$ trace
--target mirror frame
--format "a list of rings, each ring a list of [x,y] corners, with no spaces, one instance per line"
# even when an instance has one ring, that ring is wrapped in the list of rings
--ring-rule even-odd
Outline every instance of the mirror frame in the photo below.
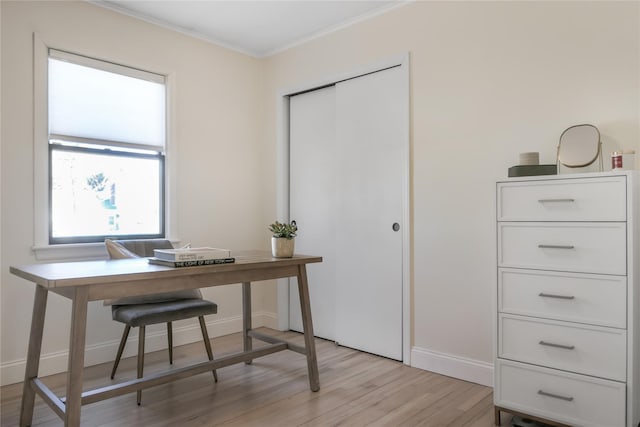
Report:
[[[564,130],[560,136],[559,141],[557,148],[557,160],[558,174],[560,170],[560,165],[570,168],[577,168],[590,166],[592,164],[599,158],[599,167],[600,171],[603,171],[602,146],[601,135],[598,128],[596,126],[589,124],[580,124],[571,126]],[[596,132],[598,139],[597,144],[597,148],[595,156],[589,161],[587,163],[575,165],[563,163],[560,158],[560,151],[562,143],[562,139],[565,134],[572,129],[578,127],[583,127],[588,126],[593,128]]]

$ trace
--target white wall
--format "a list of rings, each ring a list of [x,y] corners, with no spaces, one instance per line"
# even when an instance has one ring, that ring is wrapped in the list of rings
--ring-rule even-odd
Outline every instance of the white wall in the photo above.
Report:
[[[9,266],[36,262],[31,248],[34,242],[32,33],[36,31],[44,41],[55,47],[153,71],[170,72],[175,76],[174,120],[172,130],[178,192],[174,195],[178,213],[178,229],[174,236],[196,245],[213,245],[235,249],[255,248],[269,249],[269,234],[266,225],[271,222],[264,212],[270,202],[260,188],[264,180],[262,128],[251,125],[262,118],[262,103],[256,101],[262,87],[261,61],[83,2],[25,2],[1,1],[2,105],[1,197],[2,209],[0,284],[1,334],[0,369],[3,384],[22,380],[35,285],[9,274]],[[65,370],[70,317],[68,300],[53,294],[49,297],[41,368],[44,374]],[[111,320],[110,309],[96,302],[90,304],[87,343],[87,365],[113,360],[123,328]],[[241,330],[241,297],[239,285],[204,290],[205,296],[219,303],[219,314],[207,317],[210,335],[215,336]],[[202,340],[197,320],[176,323],[175,343]],[[263,311],[263,287],[254,285],[254,313],[256,325],[275,324],[275,312],[269,313]],[[166,348],[165,327],[159,325],[149,331],[149,350]],[[127,348],[129,354],[135,354],[137,346],[132,343]]]
[[[492,321],[495,275],[495,180],[507,177],[507,168],[516,164],[520,152],[539,151],[542,163],[555,163],[555,151],[561,131],[573,124],[592,123],[601,129],[607,166],[610,152],[617,148],[636,149],[640,158],[639,92],[640,88],[640,2],[415,2],[267,59],[265,94],[267,105],[265,125],[271,146],[276,142],[276,105],[278,92],[316,82],[409,51],[411,56],[412,214],[412,365],[486,384],[492,384]]]

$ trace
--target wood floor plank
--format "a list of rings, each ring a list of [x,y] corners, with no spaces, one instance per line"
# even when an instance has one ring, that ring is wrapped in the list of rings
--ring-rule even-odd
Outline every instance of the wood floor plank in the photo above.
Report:
[[[266,407],[253,410],[250,416],[245,416],[228,426],[240,426],[251,420],[261,420],[276,417],[285,425],[302,425],[305,421],[324,413],[334,413],[336,409],[355,398],[356,391],[344,385],[348,383],[359,383],[366,382],[376,377],[385,376],[390,369],[394,371],[395,367],[385,368],[383,361],[374,361],[370,364],[362,364],[357,360],[352,360],[351,366],[345,365],[347,375],[340,379],[332,378],[328,375],[319,392],[315,393],[308,393],[304,389],[287,400],[287,404],[292,406],[293,410],[282,413],[281,402],[277,401]]]
[[[492,389],[486,387],[406,366],[399,362],[338,346],[327,340],[315,339],[321,387],[318,392],[310,392],[305,356],[292,352],[281,352],[254,360],[252,365],[238,364],[218,370],[219,382],[215,383],[212,376],[206,373],[145,390],[141,407],[136,405],[135,392],[82,407],[82,427],[114,427],[143,426],[147,427],[272,426],[422,426],[493,427]],[[174,348],[174,363],[170,368],[166,350],[145,354],[145,374],[175,369],[208,359],[202,342]],[[111,363],[84,369],[85,391],[136,377],[136,357],[121,360],[116,380],[109,380]],[[0,426],[11,427],[18,425],[22,384],[0,387]],[[241,333],[212,339],[214,357],[219,357],[243,350]],[[58,427],[64,424],[40,398],[36,397],[33,426]],[[59,397],[65,392],[66,374],[57,374],[42,379]],[[293,332],[278,332],[264,329],[268,333],[304,346],[304,336]],[[502,426],[510,425],[510,416],[503,414]],[[264,345],[254,339],[254,349]]]

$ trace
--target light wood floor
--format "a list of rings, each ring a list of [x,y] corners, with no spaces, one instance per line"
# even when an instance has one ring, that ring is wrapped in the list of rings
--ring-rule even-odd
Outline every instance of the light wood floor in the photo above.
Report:
[[[254,360],[252,365],[239,364],[218,370],[219,382],[215,384],[210,373],[201,374],[187,379],[145,390],[141,407],[136,405],[135,393],[84,406],[82,412],[82,426],[134,426],[157,427],[161,426],[184,427],[207,426],[452,426],[493,427],[492,392],[490,388],[405,366],[402,363],[337,346],[331,342],[319,339],[316,342],[319,365],[321,389],[315,393],[309,390],[305,357],[287,350]],[[0,421],[2,426],[18,426],[22,384],[1,387]],[[174,369],[207,359],[202,342],[174,348]],[[85,369],[85,390],[109,384],[110,363]],[[212,339],[214,355],[220,356],[242,350],[240,333]],[[37,396],[33,426],[62,426],[62,421]],[[145,356],[145,373],[165,370],[169,366],[167,351],[159,351]],[[135,378],[135,357],[122,360],[114,382]],[[59,396],[64,394],[65,374],[57,374],[43,379]],[[302,335],[296,333],[267,331],[303,345]],[[510,416],[503,414],[502,426],[510,425]],[[254,339],[254,349],[262,345]]]

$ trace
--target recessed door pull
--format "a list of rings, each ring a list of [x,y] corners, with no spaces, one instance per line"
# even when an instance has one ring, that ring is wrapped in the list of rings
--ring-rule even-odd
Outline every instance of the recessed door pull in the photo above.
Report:
[[[575,348],[575,346],[571,345],[567,345],[552,343],[541,340],[539,343],[541,345],[557,348],[565,349],[570,350],[574,350]]]
[[[544,244],[540,244],[539,243],[538,248],[558,249],[573,249],[576,247],[573,245],[552,245]]]
[[[540,297],[544,297],[560,299],[572,300],[575,299],[575,296],[558,295],[554,294],[549,294],[541,292],[539,295]]]
[[[540,395],[554,398],[567,401],[570,402],[574,400],[574,398],[572,397],[565,396],[559,395],[552,393],[546,392],[542,390],[538,390],[538,394]]]
[[[556,198],[554,199],[539,199],[538,202],[541,203],[545,203],[564,202],[575,202],[575,199],[569,198]]]

